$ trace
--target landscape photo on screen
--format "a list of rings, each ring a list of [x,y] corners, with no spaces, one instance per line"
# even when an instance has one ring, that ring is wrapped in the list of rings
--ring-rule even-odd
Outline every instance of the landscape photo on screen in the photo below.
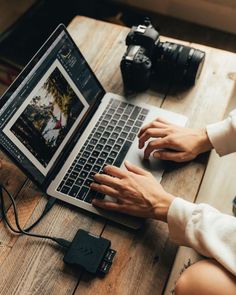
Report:
[[[50,74],[40,86],[32,97],[24,110],[10,128],[11,131],[18,139],[35,157],[44,167],[46,167],[76,120],[82,112],[84,108],[84,105],[63,75],[60,69],[56,66]]]

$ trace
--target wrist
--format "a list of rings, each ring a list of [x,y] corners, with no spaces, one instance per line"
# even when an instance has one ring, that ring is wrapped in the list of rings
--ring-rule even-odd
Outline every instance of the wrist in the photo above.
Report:
[[[167,217],[169,208],[171,204],[175,198],[173,195],[166,192],[163,195],[161,200],[159,200],[155,208],[154,213],[154,219],[160,220],[164,222],[167,222]]]
[[[202,128],[204,129],[199,129],[199,154],[202,153],[209,151],[213,148],[213,147],[210,141],[207,133],[206,128]]]

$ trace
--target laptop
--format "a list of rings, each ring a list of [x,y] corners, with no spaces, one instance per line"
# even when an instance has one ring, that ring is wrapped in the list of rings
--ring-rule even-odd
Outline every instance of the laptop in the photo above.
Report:
[[[81,208],[132,228],[138,228],[141,224],[141,219],[121,214],[102,210],[95,207],[91,204],[93,198],[111,198],[90,190],[90,184],[93,180],[93,174],[102,172],[105,165],[109,164],[122,167],[125,159],[152,172],[159,181],[163,173],[163,162],[153,159],[143,161],[143,151],[138,150],[138,142],[137,135],[142,125],[153,120],[159,116],[179,125],[184,125],[187,117],[146,104],[137,104],[131,103],[125,98],[115,94],[106,92],[67,31],[65,25],[60,24],[23,70],[1,98],[0,103],[0,147],[25,173],[32,180],[38,185],[40,189],[49,195]]]

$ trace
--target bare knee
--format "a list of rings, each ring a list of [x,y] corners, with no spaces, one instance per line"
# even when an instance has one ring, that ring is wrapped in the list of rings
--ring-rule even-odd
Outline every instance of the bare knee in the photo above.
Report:
[[[223,294],[227,295],[236,294],[236,279],[233,275],[223,268],[220,264],[213,260],[208,259],[206,260],[202,260],[194,264],[184,271],[177,282],[175,290],[175,294],[178,295],[213,295]]]

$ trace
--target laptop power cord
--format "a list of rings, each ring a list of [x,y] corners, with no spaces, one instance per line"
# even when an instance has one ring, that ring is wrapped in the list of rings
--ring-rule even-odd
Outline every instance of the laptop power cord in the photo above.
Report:
[[[62,247],[66,249],[63,261],[67,264],[72,266],[77,267],[90,273],[100,275],[104,275],[108,273],[112,265],[116,252],[115,250],[111,249],[111,241],[83,230],[79,229],[72,241],[70,241],[60,238],[44,235],[29,232],[32,228],[38,224],[39,222],[47,213],[52,207],[56,201],[52,196],[48,201],[43,212],[37,221],[27,228],[23,229],[19,223],[18,213],[15,201],[13,197],[9,191],[0,183],[0,191],[1,211],[2,217],[4,221],[12,232],[29,236],[37,238],[48,239],[53,241],[58,244]],[[12,203],[15,220],[15,222],[17,229],[14,228],[10,222],[7,216],[4,198],[3,195],[4,190]]]

